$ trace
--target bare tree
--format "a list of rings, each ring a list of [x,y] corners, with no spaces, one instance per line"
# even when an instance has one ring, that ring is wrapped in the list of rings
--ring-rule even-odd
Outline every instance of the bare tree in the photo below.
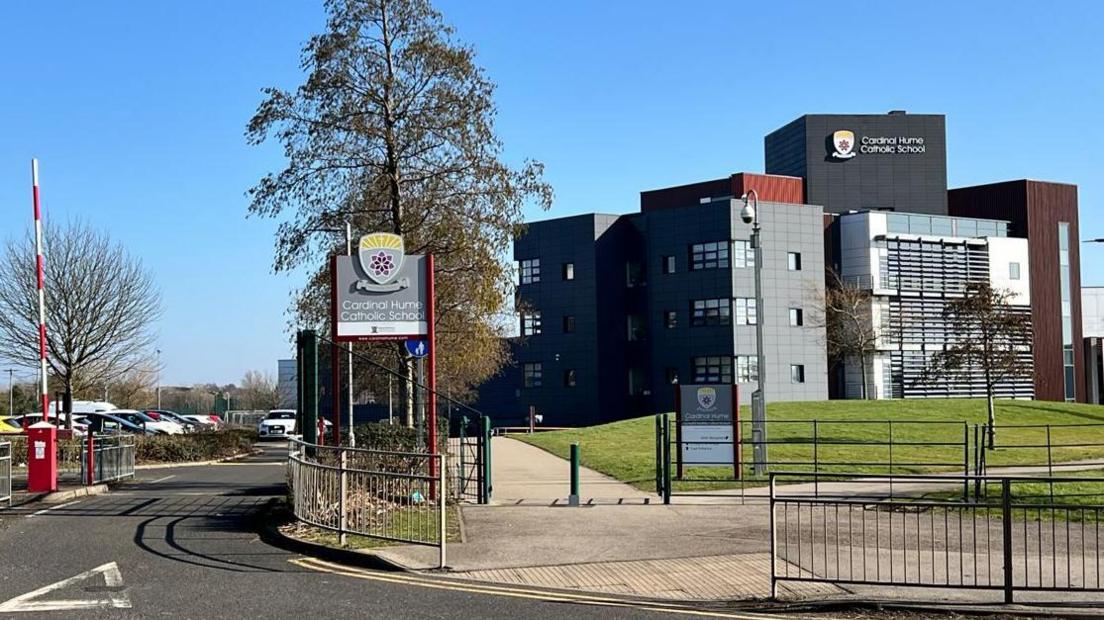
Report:
[[[81,391],[75,393],[77,398],[91,400],[107,400],[122,408],[140,408],[149,407],[155,399],[157,369],[147,364],[105,381],[103,386],[87,387]]]
[[[947,339],[944,349],[932,356],[926,375],[941,378],[956,378],[969,381],[981,375],[987,395],[988,439],[990,449],[994,447],[995,427],[994,396],[997,386],[1010,381],[1031,376],[1033,369],[1030,352],[1032,329],[1029,311],[1011,303],[1015,293],[1010,291],[994,288],[987,282],[968,285],[965,297],[949,302],[944,311]]]
[[[868,399],[868,360],[876,351],[879,334],[873,316],[873,295],[853,280],[845,280],[836,270],[829,269],[827,275],[828,282],[824,292],[824,313],[823,318],[827,352],[830,359],[845,363],[849,360],[856,360],[860,368],[862,399]]]
[[[244,409],[265,410],[275,409],[280,405],[281,397],[277,388],[277,381],[271,374],[254,370],[246,371],[240,386],[236,392],[235,397],[239,399],[240,407]]]
[[[44,235],[48,364],[53,376],[62,383],[64,391],[63,411],[71,412],[73,392],[104,386],[105,382],[149,365],[154,337],[151,326],[161,313],[160,294],[151,277],[138,259],[129,255],[121,244],[113,242],[107,234],[79,221],[72,221],[62,225],[46,223]],[[0,356],[20,365],[34,367],[39,364],[36,271],[33,238],[28,236],[21,239],[8,239],[0,256]]]

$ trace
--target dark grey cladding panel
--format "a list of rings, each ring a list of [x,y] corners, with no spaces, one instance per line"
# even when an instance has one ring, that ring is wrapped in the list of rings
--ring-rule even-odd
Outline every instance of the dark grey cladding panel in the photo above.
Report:
[[[922,213],[947,214],[946,179],[946,137],[944,116],[923,114],[887,114],[883,115],[807,115],[768,135],[765,141],[767,172],[805,177],[806,202],[823,205],[827,212],[843,213],[852,210],[873,208]],[[854,137],[850,151],[838,152],[834,137],[837,131],[851,131]],[[803,154],[795,161],[793,142],[802,132]]]

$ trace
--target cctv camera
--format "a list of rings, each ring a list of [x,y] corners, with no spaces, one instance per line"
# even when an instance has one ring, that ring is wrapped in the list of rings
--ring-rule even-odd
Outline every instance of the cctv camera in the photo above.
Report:
[[[749,203],[741,209],[740,214],[741,218],[745,224],[751,224],[754,220],[755,212],[753,207]]]

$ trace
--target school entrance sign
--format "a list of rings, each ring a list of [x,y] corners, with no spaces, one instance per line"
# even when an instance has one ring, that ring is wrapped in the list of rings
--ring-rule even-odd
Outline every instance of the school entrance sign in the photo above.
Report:
[[[334,256],[332,268],[332,317],[335,340],[342,342],[421,339],[429,337],[431,273],[426,255],[405,255],[402,237],[387,233],[372,233],[361,238],[357,256]]]
[[[735,385],[717,384],[701,385],[677,385],[676,390],[678,461],[678,478],[682,477],[684,467],[732,467],[737,478],[740,473],[738,402],[738,389]]]

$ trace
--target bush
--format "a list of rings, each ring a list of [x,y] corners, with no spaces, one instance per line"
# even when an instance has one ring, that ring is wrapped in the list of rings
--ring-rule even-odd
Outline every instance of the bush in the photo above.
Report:
[[[180,435],[156,435],[136,438],[136,460],[140,463],[166,463],[210,460],[228,457],[249,451],[257,438],[255,430],[239,429],[225,429]]]
[[[424,452],[425,436],[419,430],[410,428],[399,424],[393,425],[383,422],[373,422],[355,426],[356,447],[361,448],[390,451],[419,452]],[[447,419],[438,417],[438,451],[441,452],[447,449],[447,442],[449,427]],[[417,447],[421,438],[423,447]]]

